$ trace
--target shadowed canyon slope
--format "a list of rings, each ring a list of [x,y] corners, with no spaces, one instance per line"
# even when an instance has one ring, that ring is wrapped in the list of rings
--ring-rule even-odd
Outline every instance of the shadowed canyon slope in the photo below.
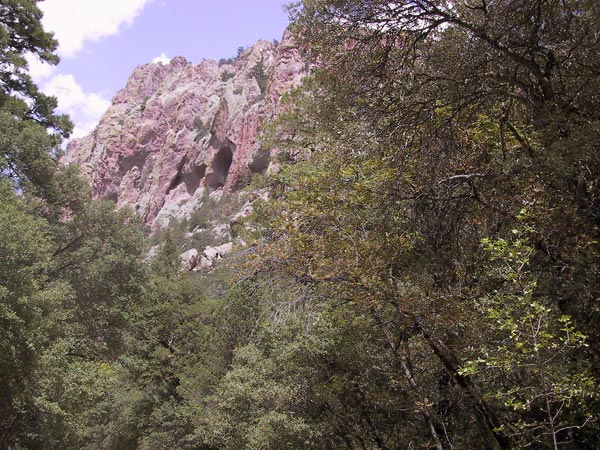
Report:
[[[178,56],[168,64],[146,64],[136,68],[124,88],[112,99],[112,105],[104,115],[96,129],[87,137],[69,142],[63,162],[80,164],[83,174],[90,180],[96,197],[115,200],[118,205],[132,205],[146,225],[154,229],[166,227],[171,218],[184,219],[200,207],[206,192],[231,192],[244,185],[250,174],[267,171],[271,160],[271,149],[261,147],[260,133],[277,112],[282,94],[299,83],[308,68],[287,33],[279,45],[261,40],[233,60],[217,62],[207,60],[195,65]]]

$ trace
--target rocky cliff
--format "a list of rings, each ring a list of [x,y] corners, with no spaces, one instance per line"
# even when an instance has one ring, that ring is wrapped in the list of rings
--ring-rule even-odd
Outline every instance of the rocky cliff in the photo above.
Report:
[[[62,162],[79,164],[83,173],[90,181],[96,196],[116,201],[117,205],[132,205],[146,225],[155,230],[166,227],[172,218],[185,219],[201,207],[209,192],[218,196],[224,192],[231,193],[244,185],[252,173],[267,171],[274,151],[261,145],[260,134],[264,127],[277,113],[282,94],[299,83],[308,69],[287,32],[279,45],[261,40],[233,60],[217,62],[206,60],[196,65],[176,56],[169,64],[146,64],[135,69],[125,88],[117,94],[95,130],[85,138],[71,141]]]

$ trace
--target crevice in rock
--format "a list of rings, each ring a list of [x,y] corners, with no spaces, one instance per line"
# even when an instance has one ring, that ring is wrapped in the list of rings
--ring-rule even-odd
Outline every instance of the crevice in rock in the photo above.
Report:
[[[166,193],[168,194],[169,193],[179,185],[182,181],[182,177],[180,172],[178,170],[178,172],[169,185],[169,186]]]
[[[172,179],[166,192],[167,195],[180,184],[184,181],[183,180],[182,170],[185,165],[187,158],[188,157],[184,156],[180,163],[177,166],[177,171],[175,177]]]

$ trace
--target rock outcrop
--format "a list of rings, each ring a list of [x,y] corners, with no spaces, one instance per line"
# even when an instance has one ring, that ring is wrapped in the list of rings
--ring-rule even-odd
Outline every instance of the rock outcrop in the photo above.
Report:
[[[233,192],[245,184],[251,174],[267,170],[272,158],[272,150],[262,146],[259,138],[262,128],[277,114],[282,94],[299,83],[308,70],[290,36],[286,34],[279,45],[261,40],[234,60],[219,63],[207,60],[195,65],[178,56],[168,64],[146,64],[135,69],[125,88],[117,94],[95,130],[84,139],[70,141],[62,163],[77,163],[90,181],[96,197],[115,200],[118,205],[131,205],[152,230],[166,227],[172,218],[185,219],[201,206],[208,192]]]

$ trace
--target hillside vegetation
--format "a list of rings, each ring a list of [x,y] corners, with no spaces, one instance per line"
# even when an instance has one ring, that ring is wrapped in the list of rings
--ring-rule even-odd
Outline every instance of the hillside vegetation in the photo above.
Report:
[[[269,192],[269,200],[255,200],[253,213],[232,228],[248,244],[225,258],[208,275],[182,271],[177,234],[165,230],[153,258],[148,258],[149,241],[132,211],[95,200],[73,167],[58,168],[59,144],[72,128],[67,118],[54,115],[55,100],[40,93],[27,74],[26,51],[56,64],[56,42],[42,30],[36,0],[0,2],[0,325],[0,449],[486,449],[600,449],[600,190],[600,7],[596,0],[344,0],[305,0],[289,7],[294,39],[317,69],[283,100],[283,111],[265,134],[263,143],[279,149],[280,171],[255,178],[250,188]]]

